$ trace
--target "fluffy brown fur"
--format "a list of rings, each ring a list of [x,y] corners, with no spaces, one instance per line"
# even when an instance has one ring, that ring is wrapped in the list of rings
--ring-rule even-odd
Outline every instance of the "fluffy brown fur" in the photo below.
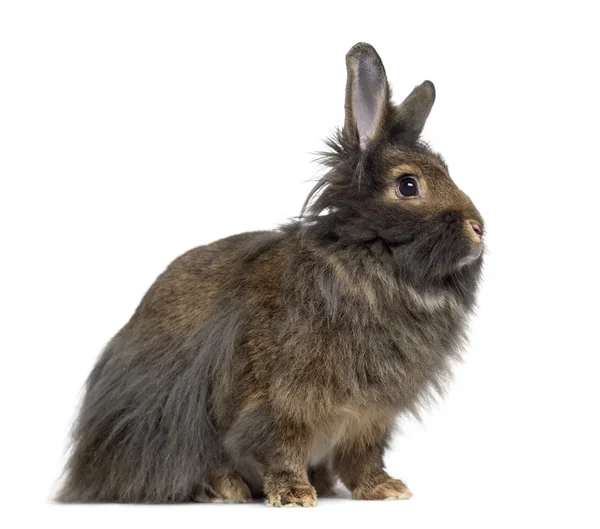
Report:
[[[239,234],[192,250],[175,260],[150,288],[132,317],[107,346],[88,379],[86,393],[74,431],[73,448],[60,500],[74,502],[122,502],[245,501],[265,495],[271,505],[316,506],[317,492],[327,494],[338,477],[358,499],[398,499],[411,497],[404,483],[385,474],[382,457],[397,415],[415,411],[436,390],[441,390],[464,341],[466,320],[473,307],[482,261],[481,217],[467,196],[455,186],[442,159],[418,140],[436,94],[430,81],[419,86],[398,106],[393,104],[383,65],[373,47],[360,43],[347,54],[348,77],[345,126],[331,142],[325,160],[330,169],[311,194],[301,218],[276,231]],[[421,197],[407,200],[397,194],[397,181],[409,173],[417,179]]]

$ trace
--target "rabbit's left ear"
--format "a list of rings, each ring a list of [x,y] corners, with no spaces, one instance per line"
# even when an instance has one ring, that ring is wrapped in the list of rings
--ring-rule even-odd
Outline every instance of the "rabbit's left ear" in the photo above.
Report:
[[[396,109],[396,114],[391,133],[393,139],[402,143],[414,143],[418,140],[435,100],[435,87],[431,81],[424,81],[422,84],[415,87],[411,93]]]
[[[346,54],[347,78],[344,134],[352,141],[358,140],[361,150],[365,149],[370,142],[383,132],[385,122],[392,108],[389,101],[389,88],[383,64],[375,49],[371,45],[364,43],[358,43]]]

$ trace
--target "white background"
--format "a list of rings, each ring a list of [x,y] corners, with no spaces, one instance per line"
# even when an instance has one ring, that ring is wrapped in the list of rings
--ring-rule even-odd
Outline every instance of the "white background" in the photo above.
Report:
[[[592,2],[374,2],[169,2],[96,1],[0,3],[1,422],[0,517],[3,526],[84,527],[258,525],[264,527],[392,524],[399,527],[598,527],[599,476],[598,431],[599,311],[598,207],[600,180],[597,158],[599,135],[598,28]],[[438,97],[423,137],[445,156],[457,184],[469,194],[486,219],[488,253],[478,316],[472,321],[472,342],[446,400],[425,413],[423,423],[405,422],[387,458],[388,471],[406,481],[415,494],[411,501],[366,503],[343,499],[322,501],[317,509],[274,510],[261,506],[61,506],[50,501],[64,462],[67,437],[84,381],[104,343],[123,325],[152,281],[172,259],[188,249],[237,232],[274,227],[297,214],[320,169],[310,161],[326,136],[343,121],[346,51],[357,41],[371,42],[380,52],[398,101],[425,78],[435,82]]]

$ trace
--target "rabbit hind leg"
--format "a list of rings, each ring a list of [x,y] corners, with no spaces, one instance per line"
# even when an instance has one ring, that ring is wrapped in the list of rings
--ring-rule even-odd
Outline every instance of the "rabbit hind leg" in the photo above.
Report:
[[[212,472],[208,478],[202,483],[195,497],[195,501],[200,502],[229,503],[246,503],[253,500],[252,494],[249,487],[240,474],[234,471],[224,469]]]

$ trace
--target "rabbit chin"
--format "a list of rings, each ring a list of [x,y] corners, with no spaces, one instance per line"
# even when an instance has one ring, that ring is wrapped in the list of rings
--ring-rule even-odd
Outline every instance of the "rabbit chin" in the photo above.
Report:
[[[483,244],[479,243],[481,244],[476,244],[472,245],[468,254],[468,255],[459,260],[456,266],[456,269],[459,270],[471,264],[476,261],[482,256],[483,252]]]

